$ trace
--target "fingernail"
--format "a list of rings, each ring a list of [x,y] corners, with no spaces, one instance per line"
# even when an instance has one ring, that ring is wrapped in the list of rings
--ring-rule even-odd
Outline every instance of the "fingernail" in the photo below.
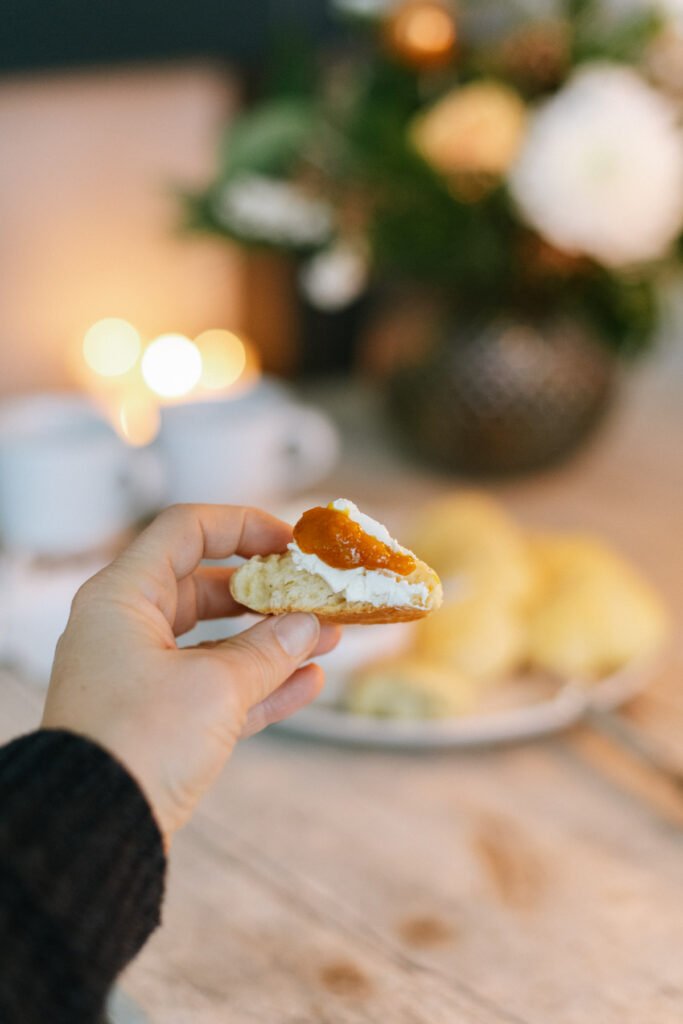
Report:
[[[275,626],[275,633],[279,643],[285,653],[292,657],[301,657],[310,652],[317,641],[320,629],[318,621],[313,615],[305,613],[294,613],[284,615],[277,619]]]

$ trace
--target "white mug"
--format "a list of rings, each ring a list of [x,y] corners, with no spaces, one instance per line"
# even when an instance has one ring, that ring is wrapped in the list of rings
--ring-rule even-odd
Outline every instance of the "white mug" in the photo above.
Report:
[[[132,475],[132,452],[87,399],[77,395],[42,394],[7,400],[0,405],[0,539],[9,550],[30,555],[61,557],[91,550],[110,541],[131,524],[139,510]]]
[[[75,558],[38,563],[18,555],[3,555],[0,559],[0,660],[18,668],[25,677],[39,684],[47,685],[57,642],[66,625],[73,596],[81,585],[108,561],[108,555],[102,551]]]
[[[164,465],[167,502],[196,502],[264,505],[314,485],[332,469],[338,454],[339,445],[336,430],[322,412],[293,402],[283,387],[270,381],[263,381],[251,392],[240,397],[169,406],[163,409],[159,445]]]

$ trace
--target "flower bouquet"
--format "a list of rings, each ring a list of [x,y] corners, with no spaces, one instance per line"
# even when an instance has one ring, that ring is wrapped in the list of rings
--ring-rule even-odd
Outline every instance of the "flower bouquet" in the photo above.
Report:
[[[382,358],[390,367],[390,401],[397,419],[426,454],[447,465],[483,471],[516,470],[540,464],[571,448],[596,420],[611,389],[613,353],[642,350],[658,326],[657,288],[679,260],[683,222],[683,29],[660,3],[657,11],[643,0],[565,0],[551,5],[545,18],[525,16],[522,6],[481,1],[456,8],[444,0],[337,0],[337,12],[347,25],[336,52],[323,55],[311,49],[285,62],[272,93],[241,115],[226,137],[216,178],[202,193],[187,198],[190,224],[242,243],[287,252],[296,261],[300,286],[310,303],[328,311],[343,309],[371,287],[391,312],[377,337],[393,338]],[[428,310],[404,345],[411,309]],[[428,395],[433,423],[422,429]]]

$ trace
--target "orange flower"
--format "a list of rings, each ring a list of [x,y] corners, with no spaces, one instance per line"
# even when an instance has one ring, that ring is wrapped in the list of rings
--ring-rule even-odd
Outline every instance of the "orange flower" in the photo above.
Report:
[[[467,173],[503,176],[517,156],[525,129],[526,109],[521,97],[511,88],[493,81],[478,81],[450,91],[433,106],[416,118],[410,130],[413,143],[424,159],[436,169],[447,176]]]

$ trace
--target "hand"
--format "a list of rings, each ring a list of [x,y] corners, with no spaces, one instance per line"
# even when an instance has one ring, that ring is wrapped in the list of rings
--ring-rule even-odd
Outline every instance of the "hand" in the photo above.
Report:
[[[330,651],[338,642],[339,630],[320,626],[315,616],[300,613],[265,619],[237,636],[215,644],[179,649],[174,639],[201,620],[243,613],[230,594],[229,581],[233,568],[200,566],[200,560],[282,552],[291,538],[291,527],[261,511],[230,506],[186,505],[167,509],[111,564],[83,585],[74,599],[67,627],[58,644],[43,719],[43,727],[68,729],[94,739],[122,762],[144,790],[166,841],[188,820],[195,806],[218,775],[238,739],[283,718],[310,702],[322,688],[323,674],[317,665],[300,666],[309,656]]]

